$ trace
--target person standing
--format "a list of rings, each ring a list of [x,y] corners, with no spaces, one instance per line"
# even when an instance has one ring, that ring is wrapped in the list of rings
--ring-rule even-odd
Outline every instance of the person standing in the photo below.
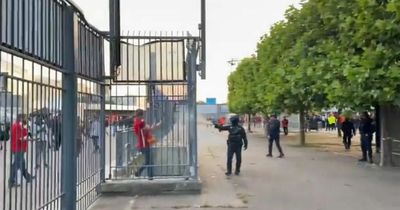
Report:
[[[370,117],[368,113],[369,112],[364,112],[361,117],[361,121],[360,125],[359,130],[361,136],[361,140],[362,158],[358,161],[363,162],[364,162],[368,161],[373,164],[372,147],[372,143],[373,127],[372,123],[373,121]],[[366,158],[368,157],[369,159]]]
[[[271,115],[271,118],[269,122],[268,131],[268,136],[269,144],[267,157],[273,157],[272,153],[273,143],[275,142],[277,147],[280,154],[278,157],[281,158],[285,157],[280,144],[280,123],[278,119],[277,120],[276,115]]]
[[[218,131],[228,131],[229,133],[228,139],[227,142],[228,149],[227,150],[227,170],[225,174],[225,175],[229,176],[232,175],[232,159],[234,154],[236,158],[236,162],[235,175],[239,175],[240,173],[242,159],[241,155],[242,147],[246,150],[248,146],[248,143],[246,134],[245,129],[241,126],[239,124],[239,117],[237,116],[233,116],[230,118],[231,124],[232,125],[226,126],[222,126],[218,125],[214,126],[220,130]]]
[[[341,129],[343,133],[343,143],[345,147],[346,150],[349,150],[351,146],[351,141],[352,137],[356,135],[356,131],[353,122],[352,123],[348,117],[347,116],[341,126]]]
[[[332,113],[328,118],[328,122],[329,130],[335,130],[336,118]]]
[[[98,118],[96,116],[91,123],[90,132],[90,137],[91,137],[93,142],[94,150],[93,152],[98,152],[100,147],[99,145],[99,141],[101,129],[101,126]]]
[[[17,178],[18,174],[18,170],[20,170],[23,176],[27,182],[31,182],[34,177],[29,173],[26,167],[26,163],[24,155],[27,151],[28,147],[27,139],[28,131],[26,127],[27,123],[23,114],[19,114],[16,121],[12,124],[11,129],[11,153],[13,158],[13,162],[11,166],[11,172],[9,180],[9,187],[14,187],[18,186],[18,182]]]
[[[133,123],[133,131],[136,136],[137,142],[136,147],[144,156],[145,160],[144,165],[139,168],[135,175],[137,177],[141,176],[142,172],[146,169],[147,169],[148,180],[153,180],[153,169],[151,157],[151,142],[149,142],[149,139],[151,135],[151,131],[155,129],[160,126],[161,123],[156,124],[158,125],[152,126],[146,125],[145,121],[144,120],[144,112],[142,109],[138,109],[137,111],[136,109],[135,117]]]
[[[284,133],[287,137],[288,133],[288,126],[289,122],[287,118],[286,117],[285,115],[282,121],[282,125],[284,132]]]

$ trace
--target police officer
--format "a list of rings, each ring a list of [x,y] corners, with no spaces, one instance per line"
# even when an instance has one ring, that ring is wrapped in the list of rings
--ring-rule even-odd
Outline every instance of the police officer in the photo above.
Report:
[[[369,115],[368,112],[364,112],[362,115],[361,121],[359,129],[361,137],[361,138],[362,158],[358,161],[363,162],[370,161],[368,162],[373,163],[372,150],[372,136],[374,132],[373,126],[372,123],[373,121]],[[367,158],[368,156],[369,160]]]
[[[239,117],[236,115],[230,118],[231,125],[227,126],[221,125],[216,125],[214,126],[220,130],[218,131],[228,131],[229,133],[228,139],[227,142],[228,149],[227,150],[227,170],[225,174],[228,176],[232,175],[232,160],[234,153],[236,156],[236,162],[235,175],[239,175],[240,173],[241,161],[241,151],[243,146],[244,146],[244,150],[246,150],[248,145],[248,143],[245,130],[242,126],[239,125]]]

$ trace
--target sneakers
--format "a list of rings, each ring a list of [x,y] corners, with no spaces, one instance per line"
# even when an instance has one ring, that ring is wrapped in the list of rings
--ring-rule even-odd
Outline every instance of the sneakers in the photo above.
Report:
[[[357,160],[360,162],[367,162],[367,159],[366,158],[362,158],[362,159]]]
[[[278,158],[284,158],[284,154],[283,153],[279,155]]]
[[[272,154],[267,154],[266,157],[273,157]]]
[[[238,176],[240,175],[240,171],[235,171],[235,175]]]
[[[226,172],[225,175],[227,176],[231,176],[233,174],[230,172]]]

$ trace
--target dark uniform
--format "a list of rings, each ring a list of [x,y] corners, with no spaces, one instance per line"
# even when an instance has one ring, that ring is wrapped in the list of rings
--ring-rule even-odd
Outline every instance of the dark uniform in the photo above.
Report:
[[[278,121],[274,115],[270,120],[269,122],[268,129],[268,136],[267,136],[269,143],[268,148],[268,152],[267,157],[272,157],[272,153],[273,143],[275,142],[276,145],[280,154],[279,157],[279,158],[283,158],[284,156],[284,154],[280,144],[280,124],[279,119]]]
[[[229,175],[228,176],[232,174],[232,160],[234,153],[236,157],[236,163],[235,174],[239,176],[241,165],[241,154],[242,148],[244,145],[244,150],[246,150],[248,145],[248,143],[245,130],[242,126],[239,125],[239,118],[235,117],[232,117],[231,120],[232,125],[228,126],[224,126],[216,125],[216,129],[217,128],[221,131],[228,131],[229,133],[228,139],[227,142],[227,170],[226,175]]]
[[[366,116],[362,118],[359,129],[361,137],[362,158],[360,161],[367,161],[367,155],[369,159],[370,164],[371,163],[373,163],[372,154],[372,138],[374,131],[373,125],[372,124],[373,120],[367,115]]]
[[[342,124],[341,129],[343,133],[343,143],[345,147],[346,150],[350,149],[351,144],[351,140],[354,134],[355,136],[356,132],[353,122],[346,118],[346,119]]]

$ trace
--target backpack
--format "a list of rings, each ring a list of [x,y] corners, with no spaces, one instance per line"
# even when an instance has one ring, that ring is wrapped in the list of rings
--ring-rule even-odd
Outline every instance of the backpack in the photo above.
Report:
[[[0,124],[0,141],[8,141],[9,139],[9,135],[10,127],[6,125],[2,124]]]
[[[229,134],[228,139],[229,142],[234,143],[243,144],[242,139],[243,139],[242,134],[242,127],[238,126],[231,126],[229,130]]]

